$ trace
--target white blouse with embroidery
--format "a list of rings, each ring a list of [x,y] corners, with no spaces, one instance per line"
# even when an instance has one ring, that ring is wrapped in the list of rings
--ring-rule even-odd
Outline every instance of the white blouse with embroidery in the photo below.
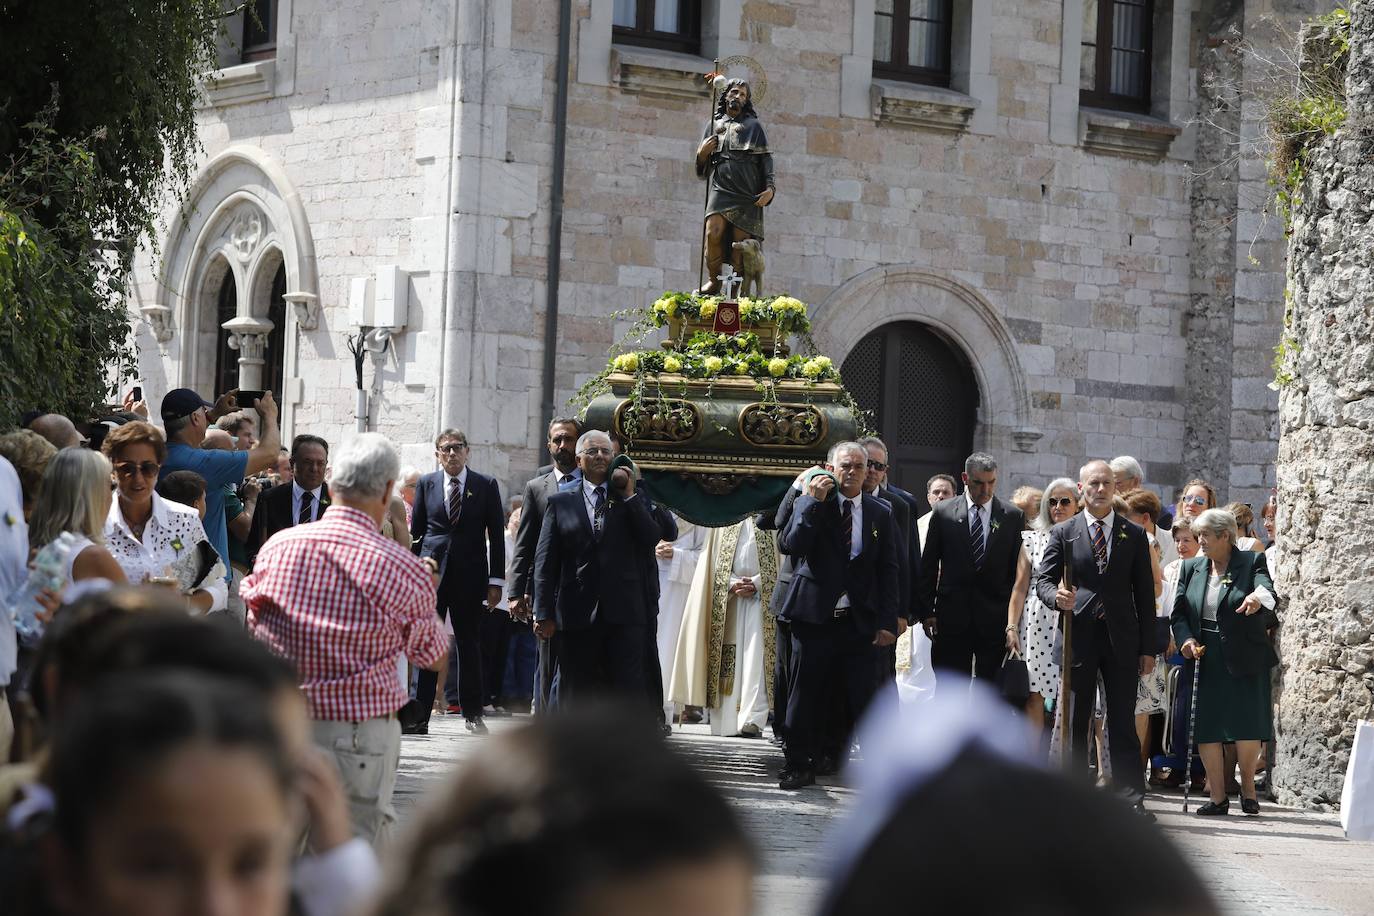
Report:
[[[151,578],[171,575],[170,567],[189,550],[193,550],[198,543],[208,540],[196,508],[166,500],[153,492],[151,514],[145,527],[141,541],[135,537],[123,516],[118,497],[113,500],[104,530],[106,547],[123,570],[130,583],[146,582]],[[212,597],[211,611],[224,610],[227,600],[227,588],[222,557],[201,589]]]

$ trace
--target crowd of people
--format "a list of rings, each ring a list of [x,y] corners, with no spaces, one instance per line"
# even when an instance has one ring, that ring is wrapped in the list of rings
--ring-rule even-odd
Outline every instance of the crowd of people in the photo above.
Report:
[[[1209,483],[1191,480],[1167,511],[1132,457],[1086,463],[1078,474],[1001,496],[997,460],[970,454],[961,475],[932,476],[922,500],[888,481],[888,450],[880,438],[835,444],[824,462],[798,475],[777,506],[719,528],[692,525],[658,502],[619,438],[564,416],[548,426],[549,464],[507,501],[496,479],[469,465],[470,442],[459,428],[436,436],[432,472],[402,465],[396,447],[380,434],[359,433],[340,445],[303,433],[282,449],[271,392],[248,404],[178,388],[162,398],[156,426],[137,397],[89,425],[42,413],[0,439],[0,664],[0,810],[5,811],[0,890],[29,912],[164,912],[175,895],[218,894],[235,903],[223,912],[342,914],[375,897],[374,913],[645,912],[748,912],[755,851],[725,801],[661,739],[679,726],[706,721],[714,734],[772,741],[780,747],[779,788],[794,792],[879,754],[886,740],[873,723],[921,712],[915,730],[949,719],[949,776],[930,771],[890,803],[885,827],[863,834],[836,875],[826,912],[878,912],[862,876],[889,863],[892,846],[943,805],[973,804],[979,772],[1048,799],[1066,793],[1075,817],[1117,824],[1123,847],[1170,854],[1139,828],[1146,786],[1191,782],[1211,795],[1199,815],[1226,815],[1232,794],[1254,815],[1270,726],[1277,600],[1265,558],[1274,556],[1273,500],[1262,511],[1268,554],[1247,505],[1220,507]],[[400,844],[393,801],[403,734],[426,735],[434,713],[462,716],[470,736],[488,735],[488,718],[532,711],[535,725],[492,741]],[[1097,807],[1093,791],[1039,774],[1049,761],[1113,789],[1130,805]],[[534,861],[544,863],[546,881],[509,881]],[[1016,741],[980,745],[982,733],[1016,733]],[[1191,741],[1206,773],[1188,770]],[[396,873],[383,880],[379,849]]]

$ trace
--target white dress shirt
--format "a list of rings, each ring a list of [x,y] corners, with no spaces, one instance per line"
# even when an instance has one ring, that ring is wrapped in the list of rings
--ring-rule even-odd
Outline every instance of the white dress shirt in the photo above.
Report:
[[[130,583],[136,584],[167,575],[168,568],[188,550],[207,539],[198,511],[194,508],[165,500],[154,491],[152,497],[152,510],[141,539],[135,538],[122,513],[118,496],[113,498],[104,529],[106,547],[125,574]],[[226,608],[227,585],[223,577],[223,557],[216,572],[212,571],[202,589],[212,597],[211,612]]]
[[[977,513],[981,525],[983,545],[985,553],[990,530],[990,509],[988,504],[981,505],[974,503],[966,489],[965,497],[968,513],[968,522],[970,537],[972,534],[974,517]]]
[[[1100,520],[1103,531],[1103,535],[1107,550],[1107,560],[1109,563],[1113,546],[1112,541],[1112,533],[1114,529],[1114,510],[1110,512]],[[1089,538],[1089,547],[1092,548],[1093,544],[1092,539],[1093,525],[1099,523],[1098,519],[1085,509],[1083,512],[1083,516],[1088,526]]]
[[[306,491],[293,479],[292,488],[292,525],[299,524],[302,496]],[[323,485],[310,491],[312,498],[312,502],[310,507],[311,513],[310,522],[318,520],[321,511],[320,502]]]
[[[863,513],[862,504],[862,493],[851,498],[839,494],[842,501],[848,500],[852,506],[850,549],[849,559],[855,558],[862,550]],[[844,506],[839,506],[842,513]]]

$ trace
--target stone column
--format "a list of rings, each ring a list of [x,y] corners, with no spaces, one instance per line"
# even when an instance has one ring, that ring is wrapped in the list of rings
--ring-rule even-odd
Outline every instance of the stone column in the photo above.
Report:
[[[222,327],[230,333],[228,346],[239,353],[239,371],[238,388],[248,390],[261,390],[263,382],[264,355],[268,336],[275,326],[269,320],[251,317],[238,317],[224,323]]]
[[[1282,685],[1277,722],[1275,783],[1280,801],[1323,806],[1338,803],[1357,720],[1374,716],[1374,485],[1374,291],[1374,146],[1368,130],[1374,110],[1374,2],[1354,4],[1352,47],[1346,84],[1349,120],[1334,137],[1309,140],[1303,154],[1306,171],[1292,215],[1288,252],[1289,303],[1279,370],[1280,398],[1276,588],[1287,601],[1282,611]],[[1305,69],[1333,60],[1332,43],[1309,31],[1302,42]]]

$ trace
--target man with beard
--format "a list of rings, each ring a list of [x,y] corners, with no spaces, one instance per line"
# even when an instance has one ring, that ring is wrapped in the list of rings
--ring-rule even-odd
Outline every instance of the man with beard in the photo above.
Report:
[[[764,131],[753,108],[750,85],[745,80],[733,79],[728,81],[696,155],[696,174],[709,182],[705,222],[706,282],[699,292],[712,295],[720,291],[719,275],[723,264],[734,250],[732,243],[746,239],[763,239],[763,208],[771,203],[775,193],[773,162]]]
[[[511,580],[508,593],[512,618],[530,621],[533,600],[533,573],[535,554],[549,497],[563,489],[574,487],[581,479],[582,473],[576,462],[575,444],[582,431],[580,422],[574,418],[555,418],[549,425],[547,447],[554,464],[540,468],[535,477],[525,484],[522,513],[516,535]],[[534,694],[535,712],[545,712],[550,701],[557,661],[558,638],[538,640],[538,666]]]

